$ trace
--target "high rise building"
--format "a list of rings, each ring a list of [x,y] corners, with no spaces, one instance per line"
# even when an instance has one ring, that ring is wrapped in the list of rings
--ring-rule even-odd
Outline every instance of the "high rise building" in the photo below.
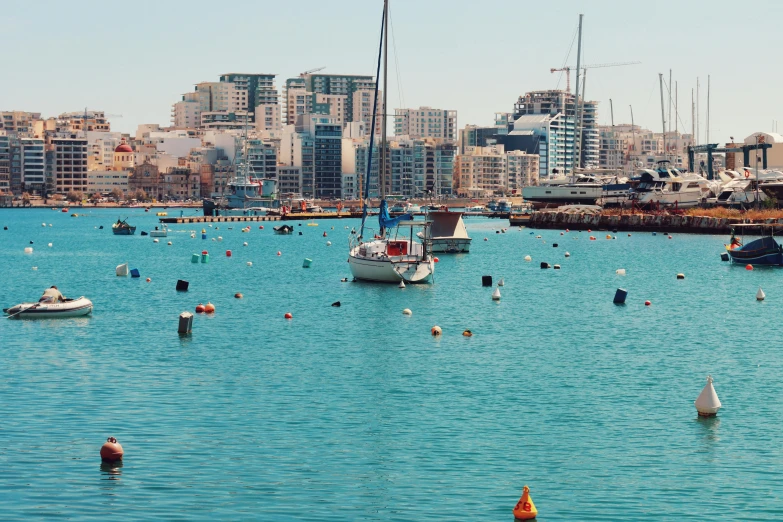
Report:
[[[248,161],[250,168],[250,175],[256,178],[276,179],[277,175],[277,151],[273,144],[257,139],[248,139],[247,144]]]
[[[46,188],[45,149],[44,140],[39,138],[21,138],[11,143],[11,190],[15,193],[28,192],[32,194],[44,195]]]
[[[298,115],[296,126],[287,126],[283,131],[280,148],[280,161],[283,165],[301,167],[301,187],[303,197],[328,198],[341,198],[342,172],[342,126],[335,119],[325,115],[311,114]]]
[[[41,119],[41,113],[18,111],[6,111],[0,113],[0,130],[5,130],[7,135],[14,134],[25,137],[32,137],[33,129],[33,122]]]
[[[485,147],[468,147],[466,153],[458,155],[455,165],[455,187],[459,196],[480,198],[489,197],[498,194],[519,193],[523,186],[534,184],[537,180],[539,156],[518,150],[506,151],[502,144]]]
[[[247,91],[247,109],[255,116],[255,126],[257,130],[277,131],[281,129],[279,94],[275,82],[276,74],[262,74],[228,73],[220,76],[220,81],[233,83],[238,90]]]
[[[51,175],[54,185],[54,189],[57,193],[65,194],[71,191],[84,192],[88,190],[88,184],[87,167],[88,143],[86,138],[49,136],[47,140],[47,150],[52,151],[54,161]]]
[[[2,132],[0,132],[0,193],[7,193],[11,191],[10,184],[10,138]]]
[[[312,97],[307,94],[304,78],[292,78],[286,80],[284,95],[285,106],[283,122],[287,125],[295,125],[297,116],[312,112]]]
[[[370,123],[372,112],[372,107],[362,107],[363,95],[356,95],[357,92],[368,92],[370,100],[375,87],[373,76],[316,74],[311,73],[301,75],[297,78],[287,79],[284,96],[286,105],[284,119],[286,124],[295,124],[298,115],[313,113],[320,114],[327,114],[337,118],[341,117],[343,126],[346,122],[361,121],[356,118],[368,117],[366,123]]]
[[[174,127],[181,128],[195,128],[199,127],[201,122],[200,113],[199,92],[190,92],[182,95],[182,100],[173,104],[171,114]]]
[[[457,140],[457,111],[452,110],[434,109],[430,107],[421,107],[417,109],[395,109],[394,124],[394,135],[399,136],[409,136],[413,138],[436,138],[452,140]]]

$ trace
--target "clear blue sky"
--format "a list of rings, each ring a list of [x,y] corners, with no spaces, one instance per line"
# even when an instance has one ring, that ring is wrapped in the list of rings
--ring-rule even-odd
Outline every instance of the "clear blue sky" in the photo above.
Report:
[[[636,123],[658,131],[661,127],[658,73],[672,69],[679,88],[681,128],[691,129],[690,96],[698,75],[702,85],[702,142],[706,125],[706,75],[712,75],[710,141],[738,140],[755,131],[771,131],[773,120],[782,119],[783,72],[778,62],[783,18],[783,0],[763,0],[747,3],[732,1],[584,1],[530,2],[519,0],[392,0],[392,18],[402,90],[406,107],[425,105],[458,110],[459,124],[490,124],[496,111],[511,111],[518,95],[530,90],[563,87],[566,80],[548,69],[561,66],[570,47],[579,12],[584,13],[584,60],[587,64],[641,60],[641,65],[595,69],[587,75],[587,98],[599,101],[599,122],[609,123],[609,98],[614,100],[615,123],[630,123],[629,105],[633,105]],[[200,81],[215,81],[221,72],[277,72],[280,91],[285,79],[311,68],[326,66],[324,73],[373,74],[382,0],[299,0],[291,1],[137,0],[133,2],[2,0],[5,51],[0,54],[0,110],[41,111],[46,117],[87,107],[125,116],[111,121],[114,129],[132,132],[139,123],[169,124],[171,104]],[[390,109],[401,106],[393,54],[390,58]],[[576,65],[574,48],[569,65]]]

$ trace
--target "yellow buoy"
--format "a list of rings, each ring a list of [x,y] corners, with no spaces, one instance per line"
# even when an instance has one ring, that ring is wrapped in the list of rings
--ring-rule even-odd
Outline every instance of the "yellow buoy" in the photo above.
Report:
[[[513,513],[516,520],[531,520],[536,518],[537,514],[537,510],[529,493],[529,489],[526,484],[523,489],[523,493],[520,499],[513,509]]]

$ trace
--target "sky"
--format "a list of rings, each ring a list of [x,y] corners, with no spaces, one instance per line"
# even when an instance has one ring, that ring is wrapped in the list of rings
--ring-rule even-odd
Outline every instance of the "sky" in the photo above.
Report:
[[[691,132],[691,91],[700,77],[700,142],[707,142],[707,76],[711,76],[709,142],[740,140],[756,131],[772,132],[774,121],[783,120],[783,68],[778,66],[783,0],[760,0],[747,4],[724,0],[578,1],[533,2],[525,0],[391,0],[391,34],[389,64],[389,108],[428,106],[458,111],[458,126],[492,124],[495,112],[511,112],[518,97],[530,90],[565,88],[565,77],[549,69],[576,64],[575,33],[579,14],[583,12],[583,65],[638,61],[642,64],[590,69],[587,74],[586,98],[599,102],[599,124],[611,124],[609,100],[613,100],[615,124],[630,123],[630,105],[636,124],[655,131],[662,129],[658,72],[668,81],[669,68],[678,87],[678,128]],[[171,105],[200,81],[217,81],[221,72],[276,73],[278,91],[287,79],[309,69],[324,67],[323,74],[374,74],[383,0],[269,0],[217,2],[213,0],[137,0],[133,2],[2,0],[5,51],[0,54],[0,109],[40,112],[46,117],[87,108],[106,111],[115,131],[133,132],[140,123],[170,124]]]

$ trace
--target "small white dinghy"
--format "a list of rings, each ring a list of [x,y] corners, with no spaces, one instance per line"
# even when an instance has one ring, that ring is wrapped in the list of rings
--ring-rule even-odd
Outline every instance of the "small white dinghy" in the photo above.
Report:
[[[3,310],[9,318],[18,318],[22,319],[37,318],[65,318],[85,316],[90,314],[93,309],[93,303],[88,299],[83,296],[75,299],[67,299],[63,302],[51,303],[44,302],[30,303],[22,303]]]

